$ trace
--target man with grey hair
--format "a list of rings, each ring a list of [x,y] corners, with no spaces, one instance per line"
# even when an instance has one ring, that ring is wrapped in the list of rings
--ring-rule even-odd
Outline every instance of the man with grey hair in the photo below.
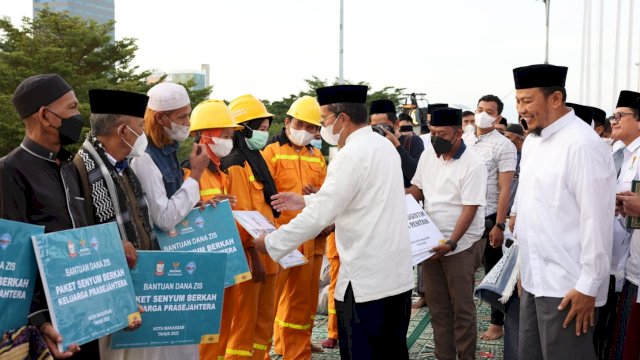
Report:
[[[126,257],[130,267],[134,266],[137,259],[136,250],[154,250],[159,248],[152,229],[152,224],[141,184],[129,165],[129,159],[143,154],[147,145],[146,135],[143,130],[144,122],[143,118],[148,100],[146,95],[130,92],[111,90],[90,90],[89,95],[92,114],[90,118],[91,131],[74,160],[79,172],[85,193],[86,204],[85,208],[90,222],[94,224],[100,224],[115,221],[118,226]]]

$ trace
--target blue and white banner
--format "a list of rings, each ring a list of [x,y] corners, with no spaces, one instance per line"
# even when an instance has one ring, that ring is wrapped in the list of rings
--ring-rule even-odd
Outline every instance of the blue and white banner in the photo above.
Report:
[[[6,331],[16,329],[26,324],[29,312],[37,274],[37,266],[34,255],[30,236],[44,234],[44,227],[31,224],[0,219],[0,310],[0,330],[0,334]]]
[[[199,208],[194,209],[172,230],[164,232],[156,228],[155,232],[161,249],[165,251],[188,251],[227,253],[225,288],[251,279],[251,275],[231,208],[228,201],[223,201],[215,207],[207,206],[202,212]]]
[[[124,328],[140,316],[131,279],[118,229],[115,223],[104,224],[40,235],[32,237],[33,245],[45,292],[53,325],[64,339],[59,349],[65,349],[71,344],[76,343],[81,345]]]
[[[112,349],[140,347],[181,345],[218,342],[224,287],[224,283],[227,255],[218,253],[197,252],[138,251],[138,263],[131,273],[138,303],[145,310],[142,314],[142,326],[134,331],[121,331],[112,335],[111,344]]]

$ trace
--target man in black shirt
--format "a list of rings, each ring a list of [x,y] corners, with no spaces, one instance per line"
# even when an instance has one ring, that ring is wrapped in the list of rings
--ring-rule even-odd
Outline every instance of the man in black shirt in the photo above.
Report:
[[[87,222],[84,210],[84,201],[77,172],[71,160],[73,156],[61,146],[78,142],[84,122],[78,110],[78,102],[72,88],[57,74],[34,75],[26,79],[18,86],[13,95],[12,101],[25,126],[26,134],[21,145],[0,160],[0,216],[6,219],[45,226],[45,232],[52,232],[86,226]],[[97,340],[83,345],[82,352],[77,344],[72,345],[64,352],[58,351],[57,345],[62,339],[53,327],[49,319],[46,301],[40,278],[38,276],[32,301],[29,323],[41,331],[50,351],[55,358],[99,359]]]
[[[370,123],[374,130],[388,139],[396,148],[400,156],[405,188],[411,187],[411,180],[415,173],[420,156],[424,150],[424,142],[417,136],[411,135],[396,135],[400,129],[398,118],[395,111],[395,107],[392,101],[388,100],[376,100],[371,103],[370,114]]]

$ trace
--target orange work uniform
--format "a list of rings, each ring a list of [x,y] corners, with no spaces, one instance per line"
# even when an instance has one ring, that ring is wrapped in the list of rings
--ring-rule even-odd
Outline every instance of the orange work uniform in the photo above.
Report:
[[[223,359],[262,359],[268,348],[272,334],[272,329],[275,313],[275,287],[277,264],[267,255],[261,254],[260,259],[265,271],[265,282],[246,281],[236,285],[237,293],[229,334]],[[263,192],[264,185],[255,179],[249,163],[243,160],[239,161],[237,154],[234,160],[223,159],[223,168],[225,165],[229,179],[228,194],[236,196],[237,200],[236,210],[247,210],[258,211],[270,221],[274,222],[272,208],[265,200]],[[248,262],[253,269],[248,249],[252,247],[252,237],[239,225],[238,228]]]
[[[229,334],[231,321],[235,306],[235,299],[237,296],[236,286],[231,286],[224,289],[223,304],[220,325],[219,338],[217,343],[202,344],[199,346],[200,360],[218,360],[220,349],[224,349],[224,345]],[[203,173],[199,181],[200,189],[200,200],[207,201],[217,195],[227,194],[228,186],[228,176],[223,172],[210,165]],[[185,168],[185,178],[190,175],[190,170]]]
[[[335,233],[331,233],[327,238],[326,245],[326,252],[330,268],[330,281],[328,293],[328,322],[327,326],[328,334],[328,338],[334,339],[338,339],[338,322],[334,297],[336,284],[340,266],[339,258],[335,242]]]
[[[278,283],[276,297],[277,307],[274,328],[275,352],[283,355],[283,360],[296,359],[311,359],[311,344],[310,340],[313,322],[317,309],[320,268],[324,251],[324,241],[310,239],[298,248],[308,260],[308,264],[287,269],[281,269],[278,275]],[[273,176],[278,192],[294,192],[302,195],[305,185],[312,185],[319,188],[324,181],[326,174],[326,163],[322,154],[311,146],[305,146],[298,150],[291,144],[283,130],[278,141],[267,146],[261,153],[265,159]],[[284,211],[276,221],[277,226],[288,224],[300,211]]]

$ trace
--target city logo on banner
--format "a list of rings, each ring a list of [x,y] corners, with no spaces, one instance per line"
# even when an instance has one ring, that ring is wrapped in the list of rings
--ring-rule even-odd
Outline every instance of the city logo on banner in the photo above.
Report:
[[[68,240],[67,247],[68,247],[69,257],[72,258],[76,257],[77,255],[76,249],[74,243],[70,240]]]
[[[194,223],[197,227],[202,229],[204,227],[205,223],[205,222],[204,218],[200,216],[195,219]]]
[[[8,248],[8,247],[11,243],[11,236],[9,233],[5,233],[0,236],[0,248],[2,248],[4,250]]]
[[[158,261],[156,265],[156,268],[155,275],[160,276],[164,275],[164,271],[165,265],[163,261]]]

